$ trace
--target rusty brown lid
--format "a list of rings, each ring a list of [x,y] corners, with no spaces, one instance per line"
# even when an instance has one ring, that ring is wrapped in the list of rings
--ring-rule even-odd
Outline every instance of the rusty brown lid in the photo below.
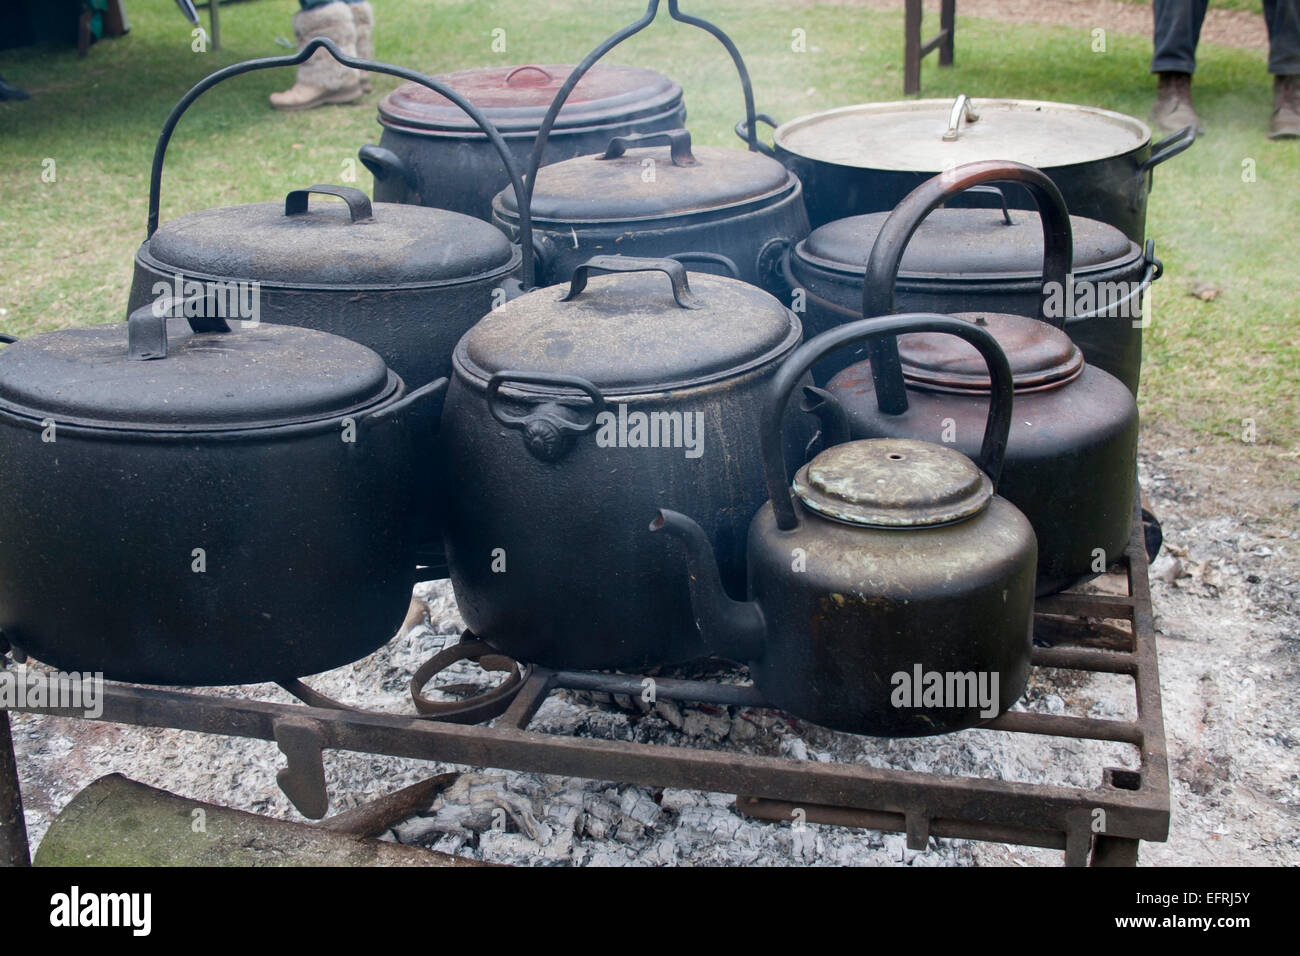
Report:
[[[953,448],[912,439],[872,439],[844,443],[825,450],[797,472],[792,487],[806,508],[833,520],[852,525],[890,528],[927,527],[960,521],[982,511],[994,494],[991,479],[968,458]]]
[[[979,324],[994,336],[1010,362],[1016,393],[1039,391],[1058,387],[1082,375],[1085,363],[1082,353],[1065,332],[1037,319],[1002,313],[958,313],[954,316]],[[931,391],[989,393],[991,386],[987,367],[979,352],[963,339],[940,333],[914,333],[899,337],[899,352],[905,379],[909,385]]]
[[[689,147],[693,162],[685,166],[674,160],[669,145],[630,148],[619,157],[583,156],[546,166],[538,171],[531,204],[533,223],[627,222],[672,217],[761,200],[796,189],[797,180],[780,162],[757,152],[721,147],[699,146]],[[493,205],[513,219],[517,216],[517,198],[509,187],[497,195]]]
[[[650,69],[597,64],[593,66],[572,91],[557,118],[554,129],[561,130],[623,122],[677,107],[682,99],[681,87],[660,73]],[[558,90],[573,69],[573,65],[526,65],[467,70],[435,76],[484,111],[501,133],[536,132]],[[406,83],[387,95],[378,106],[382,125],[437,131],[478,132],[478,127],[451,101],[418,83]]]

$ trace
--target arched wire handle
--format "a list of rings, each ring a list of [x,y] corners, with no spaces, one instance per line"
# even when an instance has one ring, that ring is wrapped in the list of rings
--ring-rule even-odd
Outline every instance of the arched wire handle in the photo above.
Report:
[[[781,427],[790,393],[812,366],[837,349],[860,340],[877,341],[906,333],[935,332],[955,335],[967,341],[981,353],[989,369],[992,386],[989,410],[979,456],[975,464],[987,473],[996,488],[1000,477],[1010,428],[1014,394],[1012,374],[1008,360],[994,337],[983,328],[964,320],[932,313],[908,313],[899,315],[862,319],[835,328],[803,344],[783,363],[770,384],[761,419],[761,444],[765,479],[779,529],[788,531],[797,527],[798,521],[785,468]]]
[[[223,333],[231,331],[228,323],[220,315],[217,299],[218,291],[209,287],[203,294],[182,300],[166,296],[140,306],[128,315],[128,357],[133,360],[144,361],[164,359],[168,356],[167,322],[169,317],[184,315],[194,333]],[[190,314],[196,310],[190,307],[200,300],[204,303],[198,315]]]
[[[777,156],[775,149],[758,140],[753,121],[752,123],[747,119],[739,122],[735,125],[734,130],[737,136],[748,144],[751,151],[757,151],[774,158]],[[767,113],[759,113],[754,116],[755,121],[762,122],[775,129],[781,124]]]
[[[704,263],[716,265],[726,270],[726,274],[731,278],[740,279],[740,269],[736,262],[731,258],[723,254],[710,252],[698,252],[673,253],[666,257],[686,264],[693,262]]]
[[[671,162],[675,165],[683,167],[698,166],[698,161],[692,153],[690,132],[684,128],[641,134],[632,134],[613,137],[610,141],[605,152],[597,159],[604,160],[615,159],[624,156],[628,148],[642,147],[653,145],[669,145]]]
[[[660,0],[650,0],[646,10],[641,18],[613,34],[594,49],[577,65],[559,88],[538,130],[527,175],[527,194],[529,203],[550,134],[558,115],[572,91],[594,64],[615,47],[653,22],[659,10]],[[707,31],[721,42],[731,56],[738,72],[745,100],[747,126],[749,130],[748,147],[751,151],[758,151],[760,147],[757,138],[753,91],[748,71],[736,45],[722,30],[707,21],[681,12],[678,7],[678,0],[668,0],[670,18]]]
[[[541,74],[545,82],[549,82],[555,78],[543,67],[533,64],[524,64],[516,67],[509,72],[504,79],[504,84],[509,85],[512,79],[521,73],[527,71],[534,71]]]
[[[373,219],[373,209],[369,197],[362,191],[354,187],[318,184],[302,189],[292,190],[286,195],[285,206],[285,216],[305,214],[308,210],[309,194],[314,193],[334,196],[343,199],[349,210],[351,222],[356,223]]]
[[[12,344],[18,341],[17,337],[11,335],[0,333],[0,343],[7,344]]]
[[[674,258],[648,258],[624,256],[595,256],[573,269],[569,290],[559,301],[570,301],[585,290],[591,272],[624,273],[655,271],[662,272],[668,276],[675,302],[683,309],[697,309],[703,307],[691,291],[688,282],[686,269],[682,262]]]
[[[530,204],[531,192],[527,191],[513,156],[497,129],[478,108],[460,93],[443,83],[416,71],[391,64],[357,58],[344,54],[329,38],[312,38],[298,54],[249,60],[220,69],[201,80],[180,99],[166,119],[155,148],[150,177],[150,194],[146,238],[152,237],[159,225],[161,181],[166,151],[176,125],[193,101],[213,86],[232,77],[258,70],[300,65],[322,48],[342,65],[367,72],[388,74],[419,84],[441,95],[466,113],[483,131],[498,153],[507,172],[518,203],[523,282],[525,289],[532,288],[534,281],[532,230]]]
[[[1039,317],[1058,328],[1064,327],[1065,315],[1048,318],[1051,289],[1063,290],[1072,267],[1073,245],[1069,213],[1059,190],[1048,176],[1033,167],[1015,162],[992,160],[960,165],[930,178],[906,196],[882,224],[866,264],[863,291],[863,316],[888,315],[895,311],[894,295],[897,276],[904,252],[913,234],[927,215],[948,199],[976,185],[991,182],[1019,182],[1029,190],[1038,208],[1044,236],[1043,283]],[[889,338],[874,340],[870,349],[878,408],[886,414],[897,415],[907,411],[908,401],[896,340]]]

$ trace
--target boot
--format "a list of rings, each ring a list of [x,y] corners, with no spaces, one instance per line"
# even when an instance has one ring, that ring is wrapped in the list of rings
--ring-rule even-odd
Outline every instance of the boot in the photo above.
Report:
[[[1269,138],[1275,140],[1287,139],[1300,137],[1300,75],[1274,76],[1274,104]]]
[[[271,107],[283,110],[307,109],[330,103],[350,103],[362,97],[359,72],[341,64],[325,51],[321,49],[299,67],[295,85],[287,91],[270,95]],[[312,38],[323,37],[332,40],[345,55],[356,55],[356,32],[349,6],[341,1],[301,10],[293,18],[295,37],[301,51]]]
[[[1188,126],[1194,126],[1198,135],[1202,130],[1201,122],[1193,107],[1190,90],[1192,74],[1175,72],[1160,72],[1158,76],[1158,85],[1156,99],[1150,114],[1150,119],[1159,131],[1170,134]]]
[[[360,59],[374,60],[373,27],[374,17],[372,5],[366,0],[348,5],[353,18],[356,36],[356,54]],[[368,73],[360,70],[360,85],[365,94],[371,93],[371,81]]]

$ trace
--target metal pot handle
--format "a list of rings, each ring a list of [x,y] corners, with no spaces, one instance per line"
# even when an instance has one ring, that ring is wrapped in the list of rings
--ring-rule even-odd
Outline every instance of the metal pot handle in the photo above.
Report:
[[[957,96],[951,109],[948,127],[941,137],[943,141],[956,141],[959,137],[962,117],[964,113],[968,125],[974,123],[979,120],[979,115],[975,110],[974,103],[964,92]]]
[[[297,54],[244,61],[218,70],[201,80],[178,101],[165,121],[155,148],[150,177],[150,191],[146,238],[152,237],[159,225],[161,182],[167,148],[176,126],[193,101],[213,86],[227,79],[257,70],[300,65],[322,49],[342,65],[367,72],[388,74],[419,84],[441,95],[466,113],[485,134],[496,150],[508,174],[518,204],[523,283],[527,289],[533,287],[534,275],[530,191],[526,189],[513,154],[496,128],[480,109],[458,92],[440,81],[413,70],[391,64],[363,59],[345,54],[329,38],[312,38]]]
[[[509,71],[505,77],[503,83],[508,86],[516,76],[526,71],[533,71],[540,74],[544,78],[544,82],[551,82],[555,77],[542,67],[534,64],[524,64],[516,67]]]
[[[761,445],[765,478],[778,526],[781,530],[792,530],[799,524],[786,474],[782,445],[781,425],[790,393],[812,366],[837,349],[864,340],[874,342],[906,333],[931,332],[952,334],[966,340],[980,352],[989,370],[992,385],[989,409],[979,455],[975,464],[988,474],[995,487],[1000,479],[1010,427],[1014,395],[1012,374],[1008,360],[994,337],[984,329],[964,320],[932,313],[910,313],[898,315],[863,319],[834,328],[801,345],[779,368],[770,385],[761,420]]]
[[[1070,317],[1076,320],[1086,320],[1098,317],[1108,313],[1115,313],[1119,315],[1134,315],[1134,311],[1128,309],[1128,304],[1140,298],[1154,281],[1158,280],[1163,274],[1163,263],[1154,254],[1155,244],[1154,239],[1147,239],[1144,248],[1144,273],[1137,286],[1120,300],[1101,305],[1089,312]]]
[[[523,433],[525,445],[534,456],[545,462],[555,462],[566,453],[573,437],[593,431],[597,426],[599,417],[606,405],[604,397],[594,384],[579,376],[555,373],[503,370],[492,375],[487,386],[486,399],[490,413],[499,423]],[[573,388],[585,393],[592,401],[591,418],[586,421],[575,421],[564,414],[564,407],[554,401],[544,401],[526,415],[514,415],[501,407],[499,393],[502,386],[508,382]]]
[[[1000,181],[1021,183],[1028,189],[1038,208],[1044,239],[1042,301],[1038,315],[1057,328],[1064,328],[1065,315],[1048,319],[1049,290],[1052,283],[1063,290],[1072,267],[1073,244],[1069,213],[1060,192],[1050,178],[1035,168],[1015,162],[994,160],[968,163],[936,175],[909,193],[886,219],[878,233],[866,265],[863,290],[863,316],[886,315],[895,312],[894,299],[898,271],[909,240],[926,217],[948,199],[975,185]],[[890,338],[872,342],[871,356],[878,406],[883,413],[897,415],[907,411],[908,401],[896,341]]]
[[[1194,143],[1197,134],[1194,126],[1188,126],[1169,135],[1152,146],[1149,156],[1138,166],[1133,197],[1133,205],[1136,210],[1144,189],[1148,194],[1153,187],[1153,168],[1184,151]]]
[[[343,199],[348,207],[352,223],[372,221],[373,217],[373,209],[369,197],[362,191],[353,187],[322,184],[316,184],[303,189],[292,190],[287,194],[285,202],[285,216],[304,214],[308,211],[309,195],[313,193],[333,196]]]
[[[603,161],[623,157],[628,148],[666,144],[670,146],[670,156],[673,164],[680,167],[690,167],[700,165],[691,150],[691,136],[688,130],[681,128],[642,134],[632,134],[613,137],[610,141],[604,154],[596,158]]]
[[[775,149],[758,140],[755,125],[746,120],[741,120],[735,125],[734,130],[737,136],[748,144],[751,151],[756,151],[776,159],[776,153]],[[781,124],[767,113],[759,113],[754,116],[755,122],[762,122],[774,129]]]
[[[740,269],[734,260],[727,256],[719,253],[703,252],[684,252],[671,254],[666,257],[683,263],[698,262],[718,265],[725,269],[731,278],[740,279]]]
[[[683,309],[697,309],[702,307],[689,288],[686,267],[675,258],[651,258],[616,256],[595,256],[575,268],[572,274],[570,288],[560,301],[571,301],[586,288],[589,276],[592,272],[615,273],[627,273],[653,271],[663,272],[668,276],[675,302]]]
[[[0,343],[5,344],[12,344],[17,342],[18,338],[14,336],[2,333],[0,333]]]
[[[128,355],[130,359],[142,361],[164,359],[168,356],[167,320],[174,315],[185,315],[193,333],[227,333],[231,331],[229,324],[218,313],[215,290],[207,289],[203,295],[181,300],[165,296],[137,308],[128,316]],[[200,315],[188,315],[189,307],[200,300],[204,303]]]

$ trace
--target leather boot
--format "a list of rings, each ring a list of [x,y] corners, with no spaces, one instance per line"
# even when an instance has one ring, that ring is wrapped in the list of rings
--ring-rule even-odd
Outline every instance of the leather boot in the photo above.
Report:
[[[1172,133],[1188,126],[1194,126],[1198,135],[1203,129],[1200,119],[1193,106],[1190,92],[1191,74],[1175,72],[1160,72],[1158,76],[1158,85],[1156,99],[1150,114],[1151,123],[1162,133]]]
[[[356,54],[360,59],[374,60],[373,28],[374,16],[373,9],[370,3],[363,0],[363,2],[347,4],[353,17],[356,36]],[[368,73],[360,71],[360,83],[363,93],[371,93],[371,81]]]
[[[1275,140],[1287,139],[1300,137],[1300,75],[1274,76],[1274,105],[1269,138]]]
[[[270,94],[271,107],[283,110],[309,109],[329,103],[350,103],[362,97],[359,71],[343,66],[326,51],[320,50],[298,67],[296,84],[287,91]],[[356,33],[350,6],[340,1],[298,11],[293,18],[295,37],[301,51],[312,38],[323,37],[332,40],[345,55],[356,55]]]

